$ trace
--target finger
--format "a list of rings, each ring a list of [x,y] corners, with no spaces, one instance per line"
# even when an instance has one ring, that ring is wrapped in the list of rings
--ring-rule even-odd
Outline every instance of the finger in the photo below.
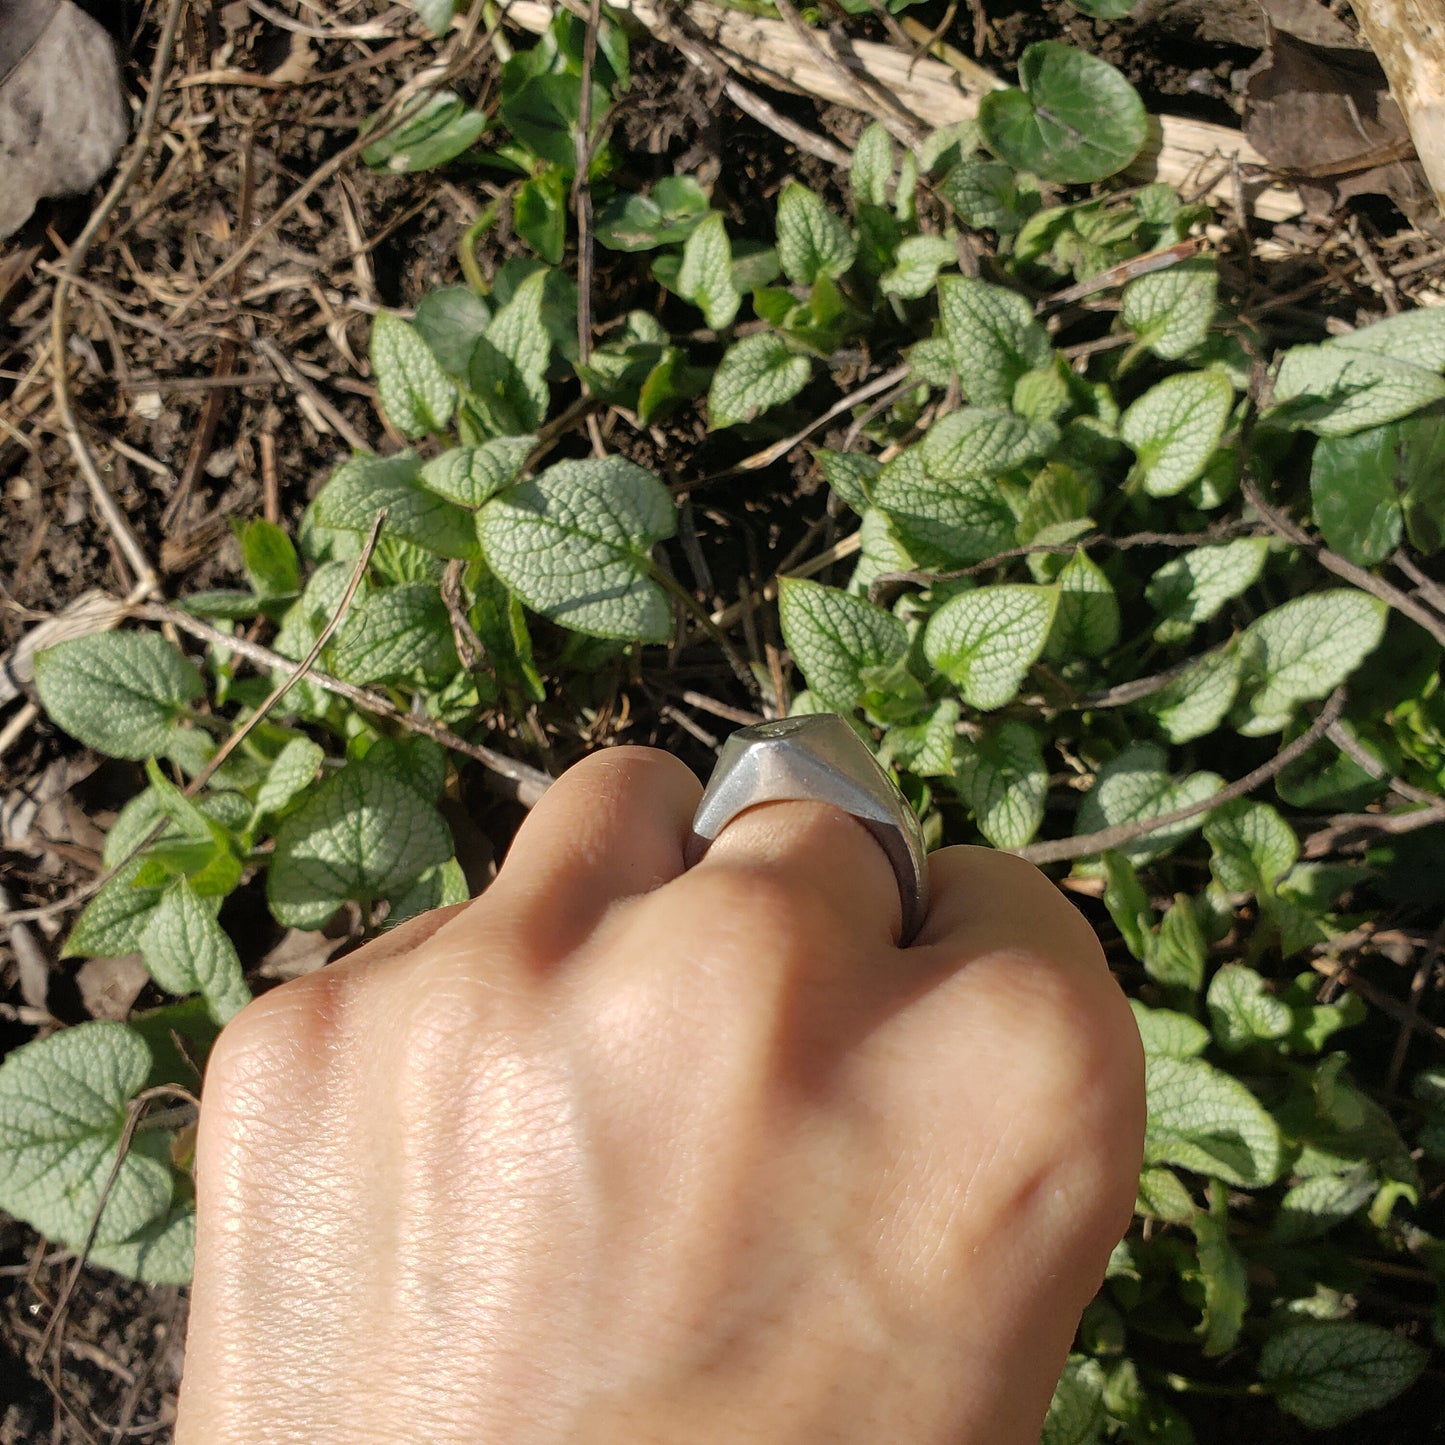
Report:
[[[898,881],[883,849],[858,819],[829,804],[799,801],[765,803],[749,809],[727,824],[696,867],[700,870],[724,869],[755,877],[766,876],[775,885],[796,893],[802,906],[820,907],[843,935],[873,948],[896,944],[902,928],[902,907]]]
[[[1080,967],[1108,972],[1101,946],[1084,917],[1040,870],[1014,855],[982,847],[957,846],[930,854],[930,908],[916,941],[920,945],[945,945],[964,958],[990,952],[1031,949]]]
[[[702,789],[691,769],[670,754],[649,748],[616,747],[593,754],[567,771],[547,792],[522,825],[487,896],[495,906],[511,905],[547,913],[574,940],[586,936],[614,902],[650,892],[679,875],[684,869],[684,849]]]

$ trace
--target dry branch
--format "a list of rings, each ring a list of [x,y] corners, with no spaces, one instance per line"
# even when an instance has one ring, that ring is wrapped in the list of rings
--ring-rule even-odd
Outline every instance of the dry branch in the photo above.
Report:
[[[883,43],[856,41],[843,50],[833,49],[827,65],[784,22],[751,16],[692,0],[685,9],[688,26],[733,70],[755,82],[856,109],[862,95],[885,93],[938,127],[975,117],[982,90],[968,88],[960,74],[948,65]],[[1242,173],[1245,199],[1259,218],[1277,222],[1300,215],[1305,208],[1296,189],[1270,181],[1267,161],[1234,129],[1181,117],[1163,116],[1152,121],[1153,135],[1128,175],[1137,180],[1159,180],[1230,206],[1237,200],[1236,175]],[[551,20],[560,0],[511,0],[506,18],[525,29],[539,34]],[[614,0],[613,8],[626,12],[652,33],[662,35],[672,22],[659,0]],[[838,70],[851,68],[859,79],[846,85]]]

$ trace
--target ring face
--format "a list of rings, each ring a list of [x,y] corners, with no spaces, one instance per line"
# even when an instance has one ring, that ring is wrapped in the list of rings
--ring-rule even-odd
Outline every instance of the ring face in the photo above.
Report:
[[[927,911],[926,853],[921,827],[902,794],[862,740],[842,718],[832,713],[785,718],[741,729],[727,738],[694,818],[692,861],[742,812],[758,804],[777,801],[809,801],[830,804],[858,819],[873,835],[889,858],[899,884],[903,917],[900,946],[906,946],[916,934]]]

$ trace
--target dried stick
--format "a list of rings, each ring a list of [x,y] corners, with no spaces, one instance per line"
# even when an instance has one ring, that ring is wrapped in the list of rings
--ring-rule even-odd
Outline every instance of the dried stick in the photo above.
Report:
[[[52,300],[51,333],[54,401],[65,436],[97,508],[114,537],[138,583],[144,585],[147,594],[160,592],[159,577],[101,476],[76,421],[70,395],[66,340],[69,292],[94,242],[139,171],[156,132],[161,97],[183,8],[182,0],[170,0],[151,70],[150,86],[139,129],[127,160],[72,247],[58,275]]]
[[[601,0],[590,0],[585,36],[578,123],[574,135],[575,170],[572,197],[578,230],[578,263],[579,271],[577,328],[580,364],[585,366],[591,358],[593,305],[592,298],[594,260],[593,207],[589,174],[592,155],[592,95],[598,39]]]
[[[1206,799],[1157,816],[1115,826],[1072,838],[1047,841],[1008,851],[1037,864],[1057,862],[1093,855],[1138,841],[1159,830],[1208,812],[1249,794],[1277,775],[1316,744],[1339,718],[1345,703],[1345,689],[1336,688],[1307,731],[1268,761]]]

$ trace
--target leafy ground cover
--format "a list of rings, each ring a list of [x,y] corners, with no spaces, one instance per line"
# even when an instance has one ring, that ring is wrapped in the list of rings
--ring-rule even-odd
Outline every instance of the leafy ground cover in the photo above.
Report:
[[[84,868],[36,870],[10,919],[48,942],[66,978],[131,959],[131,996],[108,1010],[33,989],[0,1077],[0,1208],[91,1264],[173,1290],[188,1276],[191,1221],[187,1103],[214,1032],[266,981],[482,885],[514,815],[570,756],[608,739],[672,742],[703,767],[727,723],[812,709],[842,712],[895,771],[934,841],[986,841],[1046,865],[1098,924],[1133,999],[1149,1058],[1150,1126],[1136,1222],[1080,1332],[1045,1439],[1201,1440],[1395,1428],[1429,1408],[1439,1341],[1445,1088],[1434,1024],[1445,777],[1441,582],[1445,310],[1399,309],[1323,273],[1256,275],[1255,239],[1169,187],[1116,180],[1147,140],[1147,106],[1123,71],[1077,45],[1079,4],[1013,54],[1019,84],[987,97],[977,119],[899,144],[884,125],[847,123],[845,172],[758,140],[739,176],[718,159],[716,123],[657,100],[656,72],[677,58],[564,10],[540,37],[494,32],[480,88],[455,76],[352,116],[336,185],[429,208],[448,186],[486,199],[421,234],[446,241],[333,336],[367,381],[340,405],[257,329],[267,275],[231,299],[236,334],[302,397],[315,445],[266,499],[266,417],[236,414],[231,477],[253,443],[263,496],[231,503],[231,563],[184,565],[136,623],[36,649],[33,777],[84,746],[104,756],[111,815]],[[412,27],[406,69],[457,53]],[[214,452],[170,482],[201,489]],[[416,8],[436,31],[452,19],[443,5]],[[1290,310],[1301,284],[1326,310]]]

